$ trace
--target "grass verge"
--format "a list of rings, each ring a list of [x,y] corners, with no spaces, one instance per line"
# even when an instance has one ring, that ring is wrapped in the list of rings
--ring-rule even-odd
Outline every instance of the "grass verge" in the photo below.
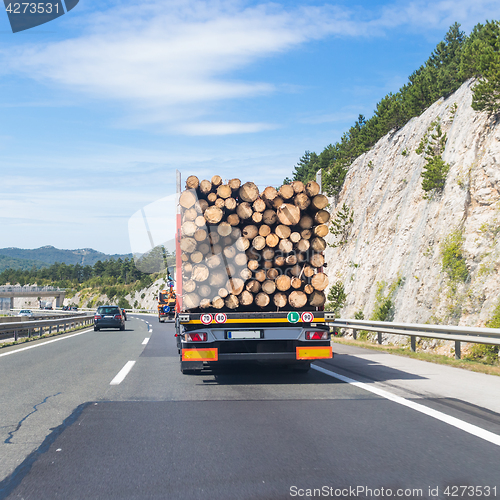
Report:
[[[422,352],[413,352],[409,348],[391,345],[376,345],[372,343],[339,337],[334,337],[333,342],[341,344],[355,346],[389,353],[438,364],[446,365],[486,374],[500,376],[500,366],[496,365],[488,365],[475,361],[462,359],[458,360],[447,356]]]

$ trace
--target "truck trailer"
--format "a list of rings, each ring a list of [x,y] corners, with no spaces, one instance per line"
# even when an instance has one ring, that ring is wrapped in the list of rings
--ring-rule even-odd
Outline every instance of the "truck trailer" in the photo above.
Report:
[[[176,242],[176,283],[177,293],[175,329],[182,373],[199,373],[203,368],[246,361],[286,365],[296,370],[308,371],[312,360],[332,358],[331,336],[327,322],[334,320],[334,314],[324,311],[325,295],[328,279],[323,271],[325,242],[330,215],[327,209],[328,199],[320,193],[320,186],[313,181],[305,185],[297,180],[278,189],[267,187],[262,191],[252,182],[243,183],[237,178],[223,183],[219,175],[200,182],[194,175],[187,178],[185,190],[181,191],[180,176],[177,172],[178,200]]]

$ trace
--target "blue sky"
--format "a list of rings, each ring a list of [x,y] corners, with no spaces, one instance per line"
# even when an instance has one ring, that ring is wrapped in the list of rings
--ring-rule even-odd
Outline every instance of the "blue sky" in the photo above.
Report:
[[[5,11],[0,14],[0,247],[35,248],[46,245],[69,249],[89,247],[108,253],[131,252],[127,222],[136,211],[175,192],[175,170],[209,179],[213,174],[256,181],[261,186],[280,184],[306,150],[320,152],[328,144],[337,141],[361,113],[370,118],[377,102],[390,91],[397,91],[428,56],[456,20],[467,34],[477,22],[500,18],[500,2],[487,0],[343,1],[323,3],[309,0],[266,3],[238,1],[109,1],[82,0],[71,12],[47,24],[12,35]]]

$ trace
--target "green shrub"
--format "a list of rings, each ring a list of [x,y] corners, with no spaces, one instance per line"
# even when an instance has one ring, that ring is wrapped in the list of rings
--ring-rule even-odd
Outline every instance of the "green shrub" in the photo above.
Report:
[[[329,302],[326,305],[326,309],[335,313],[335,316],[337,316],[344,305],[347,297],[344,287],[343,283],[341,281],[337,281],[330,289],[327,297]]]
[[[456,230],[447,237],[444,241],[441,248],[442,254],[442,269],[447,275],[453,283],[464,282],[468,279],[469,273],[463,253],[462,249],[463,241],[463,235],[460,230]]]
[[[118,305],[119,307],[125,309],[132,309],[132,308],[130,304],[125,298],[121,297],[119,298]]]

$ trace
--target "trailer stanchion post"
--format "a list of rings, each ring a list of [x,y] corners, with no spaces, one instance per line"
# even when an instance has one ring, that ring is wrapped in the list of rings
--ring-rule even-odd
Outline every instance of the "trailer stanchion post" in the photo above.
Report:
[[[412,352],[416,352],[416,337],[415,335],[411,335],[410,338],[410,344],[411,350]]]
[[[382,343],[382,332],[377,332],[377,341],[380,346]]]
[[[461,342],[459,341],[455,341],[455,359],[461,359]]]
[[[356,340],[357,338],[357,330],[355,329],[353,329],[353,339]]]

